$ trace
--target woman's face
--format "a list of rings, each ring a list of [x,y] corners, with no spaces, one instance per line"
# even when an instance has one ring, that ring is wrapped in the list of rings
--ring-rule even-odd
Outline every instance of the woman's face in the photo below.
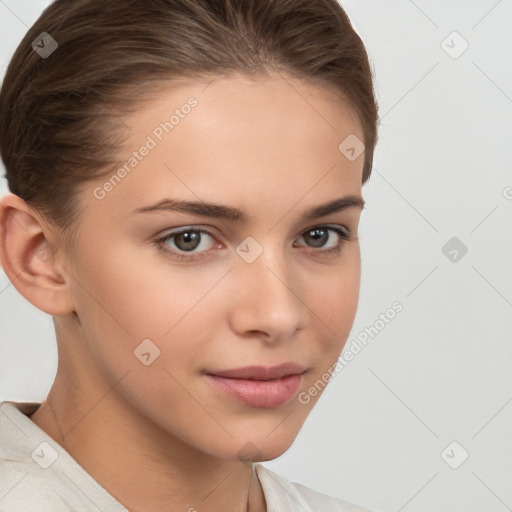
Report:
[[[72,358],[82,369],[73,376],[82,393],[99,396],[107,390],[127,428],[148,429],[220,458],[265,460],[277,457],[289,447],[320,394],[307,392],[316,383],[320,391],[350,332],[357,306],[360,277],[360,253],[357,232],[361,211],[361,183],[364,153],[356,158],[363,135],[359,121],[348,105],[324,88],[274,76],[253,81],[237,76],[179,86],[124,121],[132,133],[118,171],[85,187],[79,198],[84,208],[75,251],[64,266],[69,274],[69,290],[79,322],[58,318],[59,352],[68,350],[68,339],[80,338]],[[334,201],[343,207],[309,213]]]

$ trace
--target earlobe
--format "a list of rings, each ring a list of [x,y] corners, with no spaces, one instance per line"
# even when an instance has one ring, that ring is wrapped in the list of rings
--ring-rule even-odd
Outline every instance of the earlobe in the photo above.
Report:
[[[8,194],[1,199],[0,206],[0,255],[2,267],[15,288],[30,302],[39,309],[51,315],[61,315],[71,313],[74,309],[69,292],[67,282],[62,273],[57,260],[57,247],[50,241],[37,213],[21,198],[13,194]]]

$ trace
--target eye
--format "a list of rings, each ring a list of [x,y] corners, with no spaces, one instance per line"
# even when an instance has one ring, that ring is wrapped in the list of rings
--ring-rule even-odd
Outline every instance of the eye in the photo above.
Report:
[[[204,257],[204,253],[213,247],[221,248],[222,244],[216,242],[215,237],[207,230],[203,228],[197,228],[188,227],[173,231],[158,239],[154,243],[158,249],[175,259],[181,261],[192,261]],[[316,226],[309,229],[301,235],[300,239],[306,240],[308,246],[313,249],[312,253],[317,253],[321,255],[331,255],[340,254],[343,245],[346,241],[354,239],[349,232],[339,227],[325,226]]]
[[[186,228],[178,231],[171,232],[155,241],[158,248],[167,254],[179,260],[192,260],[196,259],[196,254],[205,252],[215,244],[209,243],[203,240],[208,237],[215,241],[213,235],[206,230],[201,228]],[[199,248],[203,250],[194,251]],[[172,240],[172,244],[167,243]]]
[[[348,232],[338,227],[322,226],[315,226],[306,231],[301,237],[306,240],[310,247],[312,247],[316,249],[321,248],[321,250],[313,252],[319,252],[322,254],[340,254],[343,244],[347,241],[353,239]],[[331,233],[335,233],[334,237],[329,234]],[[330,244],[325,243],[331,239]]]

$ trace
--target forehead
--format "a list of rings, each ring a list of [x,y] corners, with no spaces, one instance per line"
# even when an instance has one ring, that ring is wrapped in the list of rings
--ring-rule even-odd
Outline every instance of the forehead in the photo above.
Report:
[[[319,136],[336,136],[336,132],[349,129],[363,140],[363,134],[359,118],[344,94],[333,87],[297,79],[281,73],[250,77],[238,74],[198,80],[183,81],[169,89],[153,94],[153,101],[143,105],[139,111],[124,120],[136,138],[140,130],[147,132],[155,128],[155,123],[166,123],[174,113],[178,115],[172,123],[174,127],[186,117],[190,117],[187,123],[199,138],[204,130],[209,130],[209,138],[229,133],[230,137],[236,136],[239,142],[256,131],[261,142],[266,134],[290,138],[311,137],[315,131]],[[193,97],[196,105],[192,110],[186,107]],[[177,139],[180,133],[177,129],[173,134]],[[238,127],[244,127],[243,131],[237,132]]]
[[[303,195],[317,183],[327,190],[333,186],[344,192],[357,194],[360,189],[364,155],[354,161],[348,160],[338,149],[339,144],[351,134],[363,139],[363,132],[357,115],[343,96],[324,86],[311,84],[288,77],[277,75],[253,79],[239,75],[181,84],[158,94],[152,102],[141,105],[141,109],[124,120],[130,134],[118,166],[124,165],[123,178],[110,189],[102,205],[127,205],[136,199],[140,204],[161,199],[166,195],[219,202],[219,194],[234,205],[235,198],[247,203],[249,196],[267,195],[268,200],[286,201]]]

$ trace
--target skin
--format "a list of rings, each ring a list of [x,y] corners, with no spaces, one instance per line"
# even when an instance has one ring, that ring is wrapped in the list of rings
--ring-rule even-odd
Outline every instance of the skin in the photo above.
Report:
[[[53,316],[57,335],[59,366],[50,394],[31,419],[61,445],[129,511],[182,510],[245,512],[248,496],[251,511],[265,511],[265,499],[251,463],[241,460],[240,449],[254,461],[275,459],[289,448],[321,392],[304,405],[295,397],[277,408],[255,408],[235,400],[210,385],[202,371],[294,362],[307,367],[299,392],[306,391],[335,363],[349,335],[357,308],[360,280],[360,249],[356,234],[362,209],[353,207],[309,221],[301,217],[308,208],[348,195],[360,196],[364,155],[350,162],[337,147],[351,133],[364,140],[360,122],[348,103],[328,89],[277,74],[253,79],[238,75],[209,82],[195,81],[168,91],[124,121],[132,132],[121,163],[142,145],[157,125],[193,96],[199,103],[103,200],[95,198],[93,192],[106,178],[88,183],[78,196],[83,210],[74,248],[66,245],[59,229],[14,194],[5,195],[0,205],[2,267],[19,292],[35,306]],[[249,219],[245,222],[195,216],[177,212],[129,213],[166,197],[218,203],[243,209]],[[153,241],[179,227],[205,227],[213,236],[204,235],[193,262],[180,261],[159,250]],[[326,225],[348,229],[354,238],[345,242],[333,231],[327,231],[320,247],[306,234],[312,227]],[[256,260],[249,264],[234,250],[249,235],[264,249]],[[147,367],[133,353],[146,338],[159,348],[161,354]],[[169,250],[190,256],[176,238],[165,243]],[[342,242],[341,254],[321,253]]]

